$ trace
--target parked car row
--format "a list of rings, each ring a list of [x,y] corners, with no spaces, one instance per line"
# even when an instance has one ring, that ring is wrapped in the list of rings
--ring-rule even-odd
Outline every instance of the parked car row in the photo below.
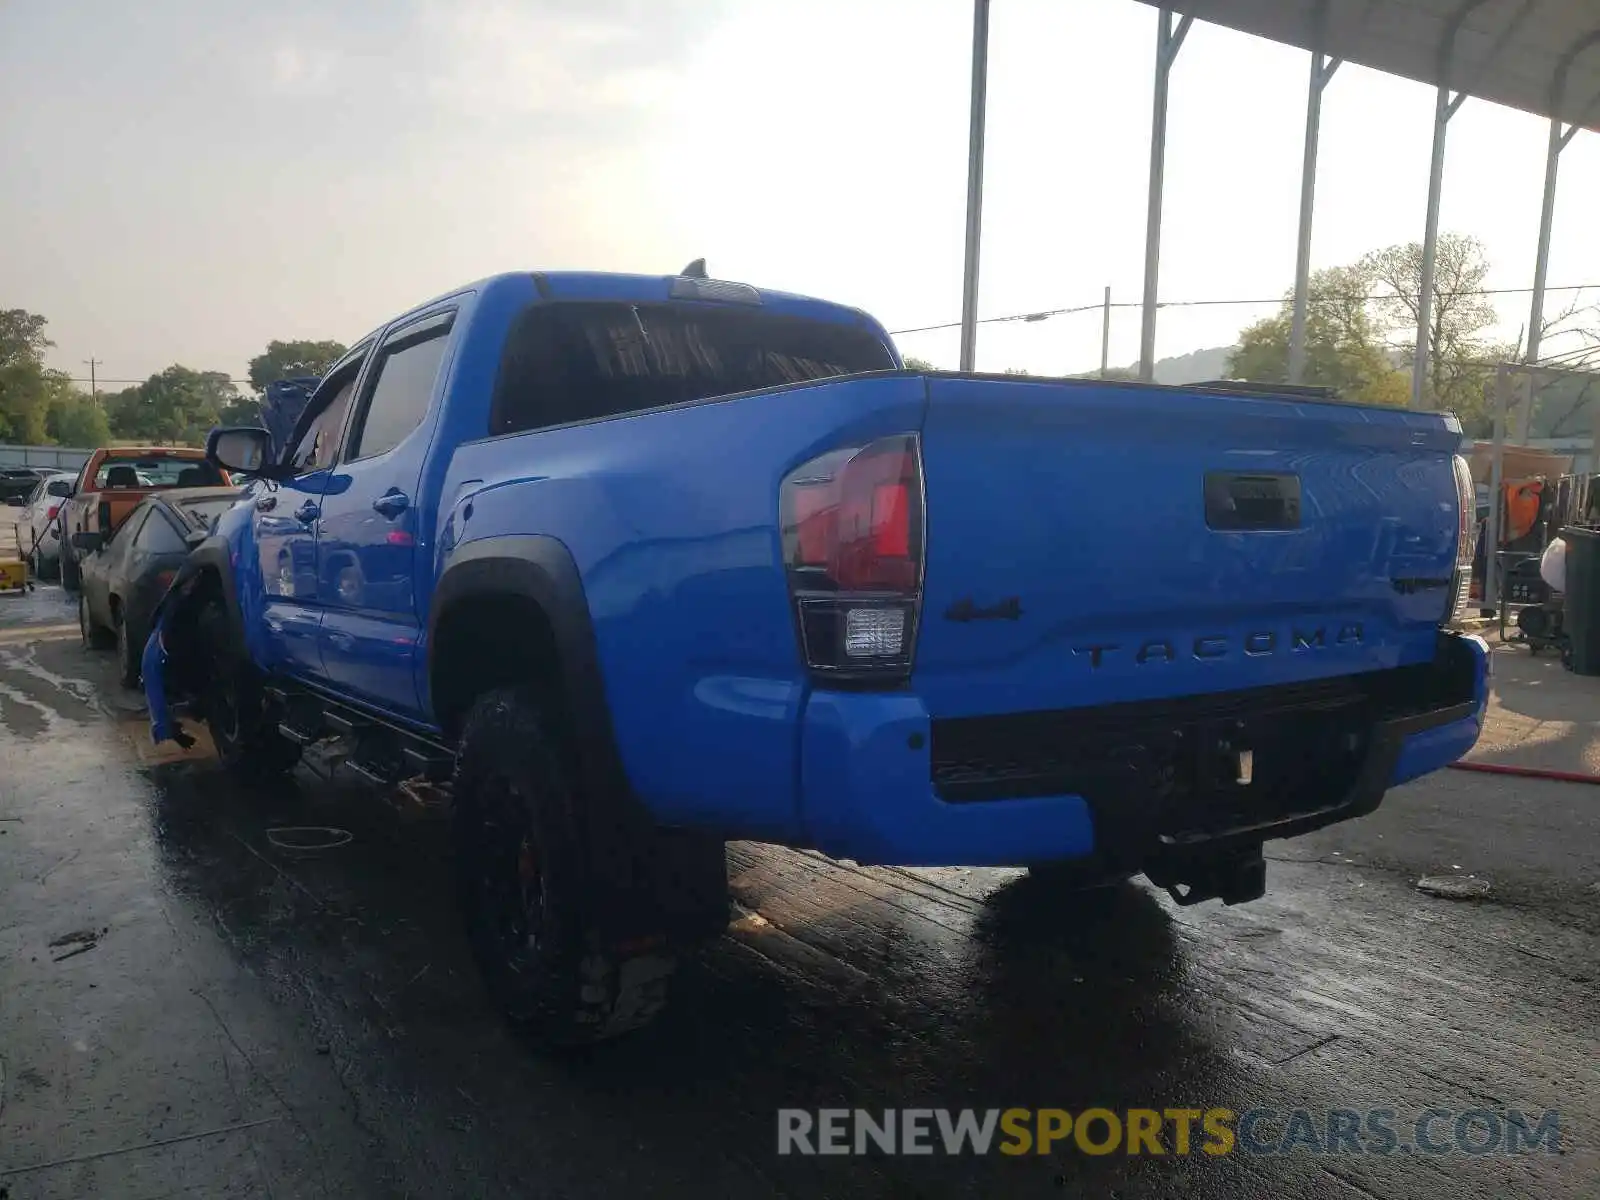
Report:
[[[147,496],[175,489],[231,488],[229,475],[206,461],[202,450],[185,447],[107,447],[96,451],[78,472],[46,472],[33,468],[0,470],[0,503],[25,510],[16,517],[20,552],[36,577],[47,578],[59,571],[63,585],[71,591],[79,588],[83,558],[73,539],[80,532],[96,532],[107,543]]]
[[[168,489],[230,486],[228,475],[205,461],[202,450],[184,447],[109,447],[96,450],[76,476],[72,492],[60,515],[60,572],[63,585],[73,591],[79,587],[83,559],[73,538],[80,532],[99,532],[107,542],[148,495]]]
[[[20,554],[28,560],[30,572],[37,577],[48,577],[57,571],[61,539],[60,512],[70,494],[77,476],[71,472],[58,472],[42,475],[28,492],[21,494],[11,493],[6,496],[6,503],[12,506],[21,505],[24,510],[15,517]]]
[[[43,479],[46,472],[38,468],[21,467],[0,469],[0,503],[14,506],[21,499],[27,498]]]

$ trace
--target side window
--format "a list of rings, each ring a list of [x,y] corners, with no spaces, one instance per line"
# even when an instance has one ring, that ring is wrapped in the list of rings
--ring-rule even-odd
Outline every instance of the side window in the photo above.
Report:
[[[432,400],[442,360],[447,347],[453,313],[441,319],[430,319],[395,334],[378,350],[378,357],[368,383],[366,407],[351,432],[347,461],[380,455],[395,447],[422,423]]]
[[[145,553],[158,554],[180,553],[188,549],[185,540],[164,516],[152,509],[151,514],[137,534],[134,545],[135,549]]]
[[[45,490],[49,496],[57,498],[70,497],[74,484],[66,480],[56,480],[48,483]]]
[[[329,466],[332,462],[336,451],[340,429],[354,392],[355,375],[338,388],[334,396],[311,422],[296,445],[289,461],[297,475]]]

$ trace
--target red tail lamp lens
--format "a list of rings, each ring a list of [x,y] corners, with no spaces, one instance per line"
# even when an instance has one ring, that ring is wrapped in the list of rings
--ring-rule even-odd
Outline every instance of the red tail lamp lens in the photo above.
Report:
[[[925,525],[920,448],[915,434],[904,434],[825,454],[796,469],[783,481],[780,497],[783,546],[803,659],[811,670],[842,678],[891,684],[910,673],[919,610]]]
[[[910,594],[917,591],[922,557],[922,490],[919,455],[915,435],[896,435],[855,450],[837,451],[801,466],[786,479],[782,490],[783,527],[787,565],[798,574],[796,585],[812,589]]]

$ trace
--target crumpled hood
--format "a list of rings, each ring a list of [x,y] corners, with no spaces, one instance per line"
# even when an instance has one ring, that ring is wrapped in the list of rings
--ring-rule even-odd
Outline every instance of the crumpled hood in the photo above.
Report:
[[[275,455],[280,455],[286,449],[295,426],[320,379],[314,376],[275,381],[266,385],[260,404],[260,421],[272,437]]]

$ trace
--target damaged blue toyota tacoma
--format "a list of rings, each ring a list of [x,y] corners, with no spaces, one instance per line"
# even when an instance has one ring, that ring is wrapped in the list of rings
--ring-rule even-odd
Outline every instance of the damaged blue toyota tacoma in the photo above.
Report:
[[[1140,873],[1184,903],[1250,901],[1264,892],[1263,843],[1371,812],[1390,788],[1453,762],[1476,742],[1486,701],[1489,658],[1481,640],[1449,632],[1472,563],[1473,493],[1454,416],[1340,404],[1317,394],[1226,383],[1180,387],[907,370],[882,325],[856,309],[708,278],[693,267],[676,277],[531,272],[493,277],[431,301],[378,328],[302,395],[305,410],[285,437],[245,427],[214,431],[207,453],[250,488],[191,558],[166,597],[146,658],[158,738],[183,732],[167,715],[182,705],[206,723],[224,765],[256,774],[289,770],[307,744],[336,738],[348,764],[377,780],[434,779],[450,791],[461,907],[488,984],[508,1014],[548,1045],[595,1040],[644,1023],[658,1010],[676,958],[727,924],[725,840],[758,839],[873,864],[1026,866],[1068,897]]]

